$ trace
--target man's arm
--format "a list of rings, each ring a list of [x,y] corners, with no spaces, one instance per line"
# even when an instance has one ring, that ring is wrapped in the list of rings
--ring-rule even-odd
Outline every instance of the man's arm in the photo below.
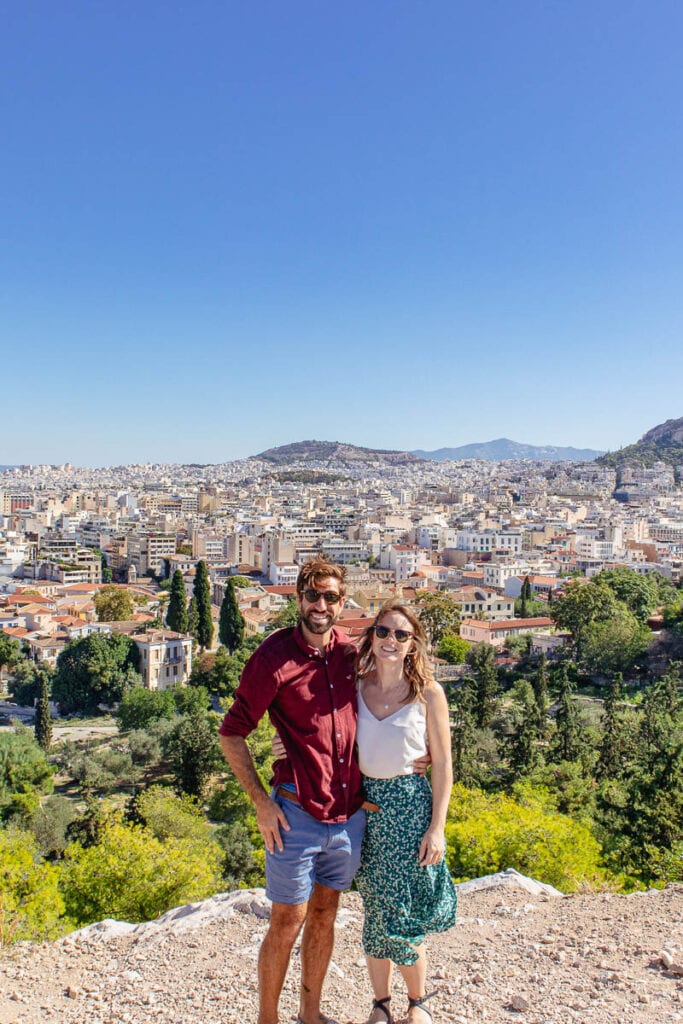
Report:
[[[225,758],[240,784],[255,806],[257,823],[267,849],[272,854],[276,847],[280,852],[283,848],[280,827],[289,832],[287,819],[278,804],[270,798],[257,773],[245,739],[237,735],[226,736],[221,734],[219,740]]]

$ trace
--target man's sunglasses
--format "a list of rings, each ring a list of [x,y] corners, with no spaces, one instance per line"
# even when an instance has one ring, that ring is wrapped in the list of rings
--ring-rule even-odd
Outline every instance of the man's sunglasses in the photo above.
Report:
[[[392,629],[385,626],[379,625],[373,627],[376,637],[381,640],[386,639],[389,635],[393,635],[398,643],[402,644],[408,641],[413,635],[413,633],[402,629]]]
[[[313,604],[318,602],[321,596],[328,606],[337,604],[341,600],[341,595],[338,593],[329,591],[323,592],[318,591],[312,588],[303,590],[303,598],[309,603]]]

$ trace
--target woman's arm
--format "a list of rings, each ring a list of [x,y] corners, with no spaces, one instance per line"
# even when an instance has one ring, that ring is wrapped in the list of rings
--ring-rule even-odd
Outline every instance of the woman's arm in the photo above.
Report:
[[[432,816],[430,825],[422,840],[419,853],[421,866],[438,863],[442,860],[445,853],[445,840],[444,831],[449,800],[453,783],[450,728],[448,705],[443,689],[439,684],[433,683],[423,692],[426,705],[427,733],[432,762],[431,778],[432,788]]]

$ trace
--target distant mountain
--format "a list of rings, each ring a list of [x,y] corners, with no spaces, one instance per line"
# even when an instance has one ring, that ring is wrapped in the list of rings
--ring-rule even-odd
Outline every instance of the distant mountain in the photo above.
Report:
[[[656,462],[663,462],[673,466],[683,466],[683,418],[668,420],[645,433],[639,441],[616,451],[604,454],[597,461],[601,464],[616,468],[631,464],[650,466]]]
[[[339,442],[309,440],[294,443],[266,450],[254,457],[278,465],[282,465],[300,462],[333,463],[348,462],[359,462],[382,463],[394,465],[404,465],[421,461],[417,455],[405,452],[364,448]]]
[[[578,462],[594,460],[603,453],[597,450],[550,446],[538,446],[523,444],[504,438],[488,442],[471,444],[453,448],[442,448],[432,451],[415,450],[411,453],[422,458],[437,461],[476,459],[491,461],[518,460],[549,461],[553,462],[562,461]]]

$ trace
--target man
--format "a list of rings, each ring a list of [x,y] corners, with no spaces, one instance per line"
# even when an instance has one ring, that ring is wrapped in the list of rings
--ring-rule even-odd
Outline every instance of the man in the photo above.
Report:
[[[354,667],[355,647],[334,626],[344,605],[344,568],[318,559],[303,566],[298,578],[296,596],[300,619],[298,627],[277,631],[260,645],[245,666],[233,704],[219,729],[222,750],[236,777],[255,805],[257,822],[266,847],[266,892],[272,903],[270,926],[259,951],[259,1024],[277,1024],[279,1000],[292,949],[302,927],[299,1024],[318,1024],[327,1020],[320,1011],[322,987],[332,952],[335,920],[340,892],[349,887],[358,866],[365,820],[360,772],[354,752],[357,710]],[[245,740],[267,711],[285,746],[288,758],[275,761],[271,794],[266,791],[257,774]]]

